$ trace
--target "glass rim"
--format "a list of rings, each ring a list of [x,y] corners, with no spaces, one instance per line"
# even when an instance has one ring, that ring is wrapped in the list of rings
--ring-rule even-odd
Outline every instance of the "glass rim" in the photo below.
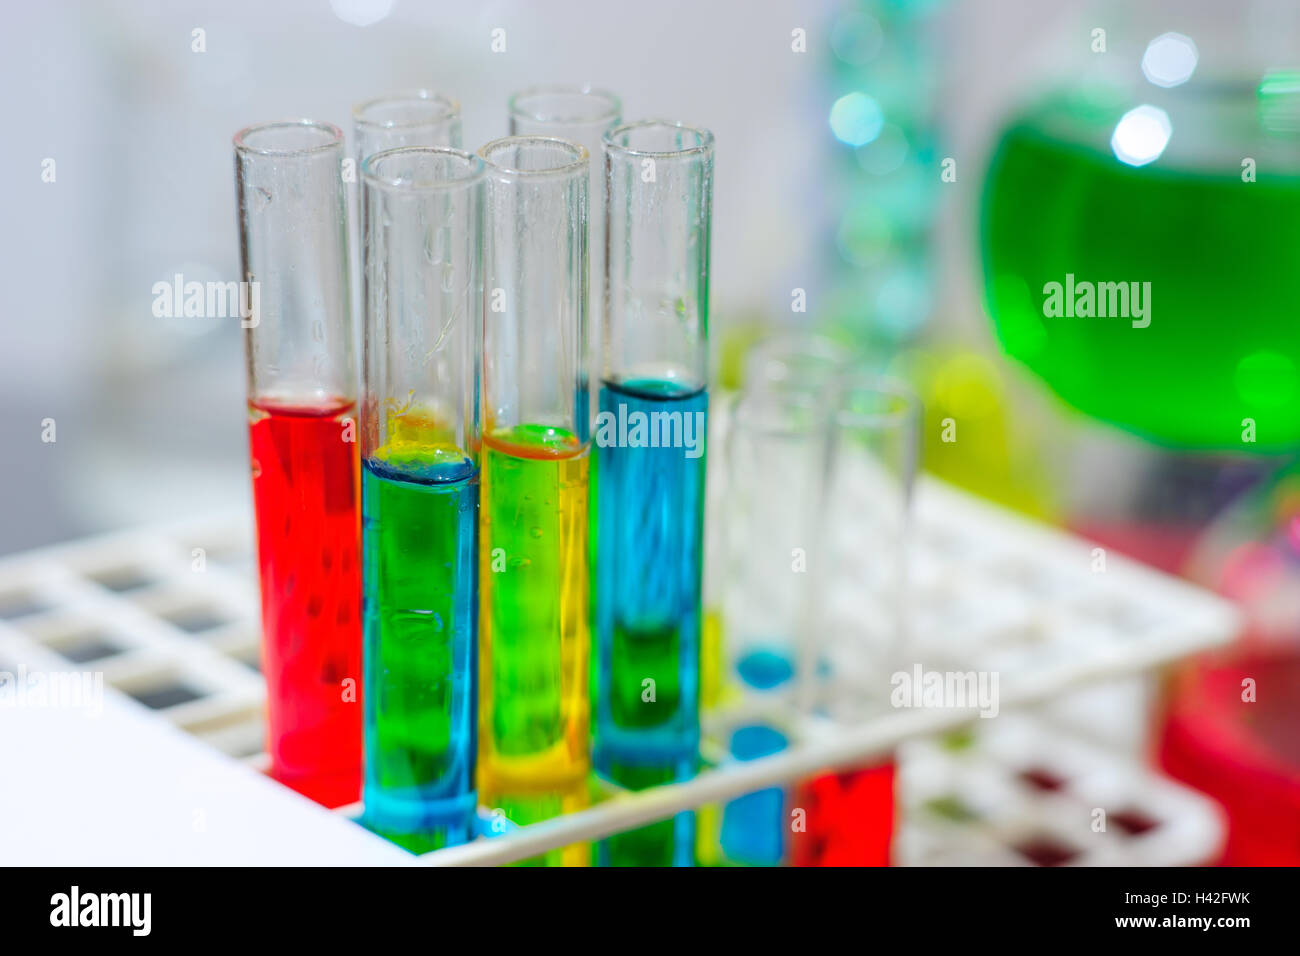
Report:
[[[781,388],[814,388],[824,385],[834,386],[837,379],[852,367],[858,353],[854,349],[817,332],[791,330],[770,335],[758,341],[746,357],[743,368],[746,388],[758,383]],[[815,383],[793,381],[790,375],[778,377],[770,373],[778,366],[788,371],[806,369],[809,363],[818,363],[823,374],[822,381]]]
[[[621,124],[607,131],[602,138],[605,151],[633,157],[680,158],[712,152],[714,139],[712,132],[702,127],[695,127],[676,121],[661,119],[650,119]],[[700,142],[692,146],[668,150],[651,150],[634,148],[615,142],[615,137],[634,131],[659,127],[693,133]]]
[[[782,330],[766,336],[754,343],[752,356],[777,357],[785,356],[842,359],[845,365],[849,365],[854,354],[853,349],[830,337],[816,331],[792,330]]]
[[[584,85],[547,84],[530,87],[516,92],[509,96],[507,104],[509,114],[536,122],[569,125],[601,122],[621,118],[622,103],[617,95],[603,88]],[[605,108],[599,112],[577,115],[562,114],[526,109],[521,102],[529,97],[566,96],[602,103]]]
[[[439,123],[458,118],[460,114],[460,103],[452,97],[427,89],[416,89],[396,91],[363,101],[355,105],[352,110],[353,121],[358,126],[374,129],[406,129],[418,127],[430,123]],[[423,102],[441,107],[441,111],[430,117],[405,121],[390,120],[382,121],[366,118],[365,113],[369,110],[382,104],[404,101]]]
[[[794,391],[778,393],[764,390],[753,390],[746,388],[737,395],[731,410],[732,434],[747,433],[769,436],[806,436],[813,438],[825,431],[827,423],[823,403],[810,393]],[[790,416],[803,413],[809,415],[807,427],[802,427]]]
[[[466,187],[482,179],[486,172],[486,165],[478,155],[458,148],[443,146],[404,146],[377,152],[365,158],[361,163],[362,179],[366,185],[390,191],[409,190],[419,192],[439,191]],[[382,175],[377,168],[382,162],[401,156],[412,156],[413,154],[450,156],[465,162],[467,167],[463,174],[443,180],[428,181],[416,183],[408,179]]]
[[[531,134],[503,136],[485,144],[475,153],[486,166],[499,173],[512,177],[532,179],[551,178],[565,178],[587,168],[590,160],[589,153],[581,144],[562,138]],[[520,146],[526,144],[558,147],[569,152],[570,159],[564,164],[537,170],[523,170],[502,165],[491,160],[488,154],[494,150],[510,146]]]
[[[882,428],[919,422],[920,398],[903,382],[895,378],[874,373],[849,370],[837,379],[840,400],[831,417],[833,425],[837,428]],[[892,407],[876,411],[856,411],[844,404],[856,392],[871,392],[895,401]]]
[[[324,151],[341,145],[344,138],[342,130],[331,123],[303,118],[274,121],[249,125],[234,133],[233,143],[238,153],[262,156],[302,156]],[[327,134],[327,138],[318,144],[290,147],[259,147],[251,144],[249,140],[257,134],[282,130],[313,130]]]

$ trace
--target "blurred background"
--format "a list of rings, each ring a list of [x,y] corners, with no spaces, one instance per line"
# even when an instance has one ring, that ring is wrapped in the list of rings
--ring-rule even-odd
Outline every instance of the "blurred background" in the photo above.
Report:
[[[1111,747],[1128,748],[1226,807],[1230,834],[1212,858],[1228,862],[1300,862],[1300,586],[1300,315],[1300,6],[1283,1],[1046,4],[1025,0],[911,0],[623,4],[367,0],[189,3],[107,1],[10,5],[0,46],[0,77],[13,93],[2,165],[12,228],[1,241],[11,303],[0,333],[0,438],[10,450],[0,554],[106,530],[244,505],[249,497],[241,334],[236,320],[154,317],[154,283],[239,276],[231,135],[249,123],[303,115],[349,128],[351,105],[389,90],[426,86],[460,99],[468,149],[506,132],[506,96],[536,83],[593,83],[621,94],[627,119],[662,116],[710,127],[717,137],[711,331],[716,383],[738,388],[747,348],[774,329],[815,330],[870,355],[873,364],[909,381],[925,402],[924,469],[979,494],[1228,595],[1248,613],[1249,632],[1233,650],[1113,691]],[[1038,291],[1071,273],[1081,280],[1151,282],[1150,327],[1113,319],[1043,320]],[[1247,713],[1214,702],[1236,696],[1245,674],[1269,689]],[[961,441],[940,441],[943,419],[959,422]],[[56,422],[57,442],[41,441],[46,419]],[[505,51],[492,52],[494,29],[504,30]]]

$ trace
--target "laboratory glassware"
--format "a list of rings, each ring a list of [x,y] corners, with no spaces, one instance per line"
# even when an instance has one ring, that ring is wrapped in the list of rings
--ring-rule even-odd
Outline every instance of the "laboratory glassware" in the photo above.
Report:
[[[484,320],[483,447],[481,542],[479,786],[486,806],[504,811],[514,824],[529,824],[582,805],[590,762],[588,499],[589,454],[586,237],[589,152],[579,144],[544,136],[511,136],[491,142],[478,151],[486,166],[484,269],[488,302]],[[582,845],[546,856],[550,862],[581,862]]]
[[[692,776],[698,765],[702,546],[707,407],[709,250],[713,178],[713,135],[707,131],[659,120],[617,126],[605,135],[606,237],[605,325],[600,400],[595,435],[598,463],[593,683],[595,697],[594,760],[597,771],[627,788],[638,789]],[[693,857],[693,815],[686,812],[667,822],[604,841],[597,855],[602,862],[691,864]]]
[[[318,801],[333,807],[356,801],[361,774],[361,650],[354,328],[351,315],[345,195],[340,172],[344,138],[337,127],[309,120],[249,126],[234,137],[244,295],[250,307],[245,329],[251,457],[263,620],[262,664],[267,683],[268,748],[273,776]]]
[[[589,153],[587,198],[588,206],[588,304],[587,317],[589,361],[585,367],[588,372],[600,367],[604,306],[603,282],[605,249],[604,234],[604,168],[602,160],[603,135],[621,122],[621,100],[613,93],[588,86],[547,85],[529,88],[511,96],[508,103],[510,134],[515,135],[536,135],[559,138],[582,145]],[[594,416],[599,400],[599,377],[593,373],[587,407]]]
[[[417,852],[465,841],[472,835],[476,804],[477,595],[483,280],[482,274],[483,162],[477,156],[447,147],[405,147],[372,155],[362,163],[365,246],[364,402],[361,416],[366,704],[365,813],[370,827]]]

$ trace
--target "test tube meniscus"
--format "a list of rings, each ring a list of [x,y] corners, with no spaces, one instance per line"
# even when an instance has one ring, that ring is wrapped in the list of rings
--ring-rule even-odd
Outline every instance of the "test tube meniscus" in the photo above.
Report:
[[[361,770],[361,652],[354,329],[350,301],[345,195],[340,171],[344,136],[334,125],[309,121],[288,121],[247,127],[234,137],[243,279],[250,311],[245,327],[250,443],[263,626],[263,668],[267,684],[268,746],[273,776],[319,802],[333,807],[357,800]]]
[[[708,295],[714,140],[710,132],[664,121],[647,121],[619,126],[605,135],[606,231],[605,328],[600,406],[595,433],[598,460],[595,598],[594,706],[596,711],[593,757],[597,770],[619,784],[636,789],[692,776],[698,766],[703,523],[708,395]],[[686,812],[662,825],[603,842],[598,853],[601,863],[693,863],[694,816]]]
[[[364,398],[361,417],[362,527],[366,678],[364,803],[367,825],[416,853],[465,841],[472,835],[475,816],[478,525],[483,282],[482,271],[483,162],[477,156],[450,148],[407,147],[376,153],[362,162],[365,251]]]
[[[518,136],[491,141],[478,152],[487,164],[484,263],[488,302],[484,326],[484,416],[481,545],[479,786],[486,806],[504,811],[515,824],[528,824],[581,805],[589,767],[588,452],[586,312],[588,153],[582,146],[552,137]],[[537,862],[581,862],[586,848],[580,845],[547,855]]]

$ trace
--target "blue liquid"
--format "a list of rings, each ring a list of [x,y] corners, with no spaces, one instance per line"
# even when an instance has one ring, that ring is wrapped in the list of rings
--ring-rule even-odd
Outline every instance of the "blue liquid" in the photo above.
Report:
[[[785,792],[780,788],[769,788],[745,795],[726,804],[723,811],[720,842],[724,855],[732,862],[758,866],[779,866],[785,855]],[[741,656],[736,662],[737,676],[748,685],[760,691],[771,690],[789,681],[794,675],[794,665],[789,656],[780,650],[759,648]],[[784,750],[789,743],[782,733],[766,725],[753,725],[739,728],[733,735],[730,748],[732,757],[742,761],[757,759]]]
[[[470,839],[476,803],[474,784],[477,714],[477,561],[478,475],[472,463],[432,459],[426,462],[404,460],[400,472],[384,462],[366,459],[362,472],[365,758],[364,797],[366,825],[418,853]]]
[[[592,526],[595,579],[593,607],[593,763],[598,773],[632,790],[691,778],[698,766],[702,545],[705,462],[703,439],[707,432],[707,390],[659,380],[636,380],[602,385],[596,434],[595,520]],[[694,858],[694,815],[688,813],[599,843],[596,857],[602,865],[692,865]],[[678,446],[650,446],[665,412],[676,419]],[[611,445],[600,421],[607,413],[629,426]],[[699,457],[689,457],[683,428],[689,419]],[[636,447],[638,414],[648,425]]]
[[[699,674],[703,511],[705,456],[688,457],[686,447],[639,447],[598,445],[597,524],[598,537],[595,600],[596,759],[598,766],[614,760],[645,766],[679,761],[686,776],[694,772],[699,737]],[[707,391],[655,380],[639,380],[616,385],[606,382],[601,391],[601,411],[634,423],[664,413],[706,422]],[[635,440],[635,431],[629,427],[626,439]]]
[[[720,842],[724,854],[732,862],[760,866],[778,866],[785,856],[785,794],[781,788],[767,788],[732,800],[724,808],[721,829]],[[741,761],[758,759],[784,750],[788,744],[786,737],[775,729],[762,725],[740,727],[733,735],[730,749],[733,757]]]
[[[794,674],[794,667],[789,657],[780,651],[759,649],[751,652],[741,657],[736,663],[737,674],[746,684],[759,690],[767,690],[772,689],[788,681]]]

